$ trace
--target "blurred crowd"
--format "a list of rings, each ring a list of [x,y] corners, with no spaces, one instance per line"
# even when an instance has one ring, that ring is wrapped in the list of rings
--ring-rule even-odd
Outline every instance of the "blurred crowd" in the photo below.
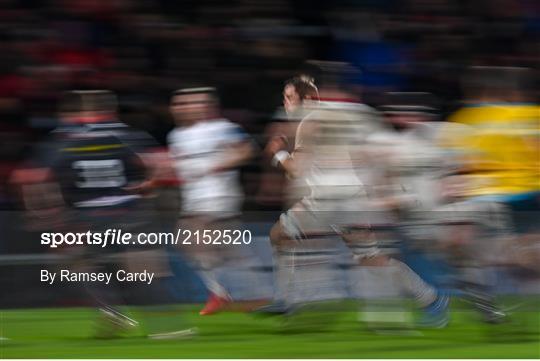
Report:
[[[0,198],[2,207],[10,207],[10,197],[6,193],[5,182],[12,167],[27,155],[32,145],[57,124],[57,101],[62,91],[72,89],[109,89],[118,94],[121,121],[149,132],[162,144],[173,125],[167,107],[172,90],[193,85],[213,85],[219,89],[225,116],[244,127],[252,135],[260,135],[280,102],[283,81],[301,69],[306,59],[345,60],[362,70],[356,82],[363,87],[365,104],[376,105],[385,91],[429,91],[442,98],[443,115],[454,108],[461,98],[460,75],[466,67],[473,65],[519,66],[530,67],[537,64],[539,20],[538,2],[505,0],[472,2],[443,0],[377,1],[235,1],[226,3],[214,1],[91,1],[34,0],[30,1],[5,0],[0,2],[0,153],[1,171]],[[250,186],[247,193],[256,193],[256,186]],[[533,100],[538,94],[529,94]]]

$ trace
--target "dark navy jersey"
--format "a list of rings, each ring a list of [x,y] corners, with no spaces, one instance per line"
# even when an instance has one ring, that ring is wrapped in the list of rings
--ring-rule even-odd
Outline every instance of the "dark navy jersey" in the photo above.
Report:
[[[137,154],[137,148],[145,142],[150,142],[148,138],[141,141],[144,137],[121,124],[113,123],[96,126],[73,127],[59,128],[52,133],[50,138],[38,147],[38,153],[34,159],[38,166],[51,169],[61,188],[63,197],[67,204],[79,208],[87,208],[115,206],[137,198],[124,189],[128,185],[144,180],[146,171],[143,163]]]

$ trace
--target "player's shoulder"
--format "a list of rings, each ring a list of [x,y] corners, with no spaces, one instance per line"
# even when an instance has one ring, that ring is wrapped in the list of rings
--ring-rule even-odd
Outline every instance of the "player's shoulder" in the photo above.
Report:
[[[358,102],[348,101],[321,101],[316,108],[322,110],[337,110],[354,112],[371,113],[379,113],[376,109],[366,104]]]
[[[185,134],[188,131],[187,127],[182,127],[179,126],[175,127],[169,131],[166,137],[167,141],[167,143],[173,143],[179,141]]]
[[[137,151],[143,151],[146,149],[154,148],[158,146],[157,140],[149,133],[143,130],[128,126],[122,123],[119,127],[101,132],[105,135],[115,139],[121,143]]]
[[[335,118],[340,118],[369,119],[373,120],[380,119],[380,114],[378,110],[368,105],[361,103],[338,101],[326,101],[321,103],[316,107],[314,107],[308,115],[303,118],[308,120],[326,118],[330,117]]]
[[[239,128],[241,127],[237,124],[226,118],[220,118],[213,121],[207,123],[208,128],[215,130],[226,130]]]
[[[247,137],[247,135],[243,128],[238,124],[225,118],[221,118],[209,123],[210,125],[209,129],[212,133],[212,135],[217,135],[222,138],[237,140],[243,139]]]

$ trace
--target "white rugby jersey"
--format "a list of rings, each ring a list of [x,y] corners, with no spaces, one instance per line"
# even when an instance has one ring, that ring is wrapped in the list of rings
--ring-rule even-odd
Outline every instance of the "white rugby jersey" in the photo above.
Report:
[[[409,207],[416,210],[425,210],[432,209],[440,204],[440,198],[439,179],[446,166],[446,157],[444,151],[437,146],[435,139],[441,123],[431,122],[424,122],[416,125],[407,130],[400,132],[393,131],[376,135],[369,140],[383,147],[389,156],[387,166],[394,177],[396,193],[410,197]]]
[[[311,197],[317,199],[338,199],[352,197],[365,196],[366,190],[364,186],[364,181],[366,168],[365,159],[361,159],[366,140],[369,135],[378,130],[381,124],[374,109],[362,104],[343,102],[322,102],[307,116],[300,123],[297,130],[295,149],[299,154],[306,153],[301,165],[302,169],[301,173],[312,192]]]
[[[225,119],[216,119],[199,122],[191,126],[174,128],[168,135],[169,153],[174,165],[177,176],[181,182],[181,191],[184,211],[194,210],[211,211],[218,211],[217,203],[213,205],[212,200],[217,201],[224,198],[236,199],[235,204],[240,204],[243,196],[239,182],[239,170],[230,170],[219,172],[212,172],[212,170],[219,166],[227,156],[228,146],[248,138],[239,126]],[[201,209],[201,204],[206,204],[207,209]]]

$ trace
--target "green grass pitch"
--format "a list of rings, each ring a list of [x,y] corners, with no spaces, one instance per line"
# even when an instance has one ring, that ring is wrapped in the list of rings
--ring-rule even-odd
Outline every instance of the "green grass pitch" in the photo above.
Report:
[[[5,358],[533,358],[540,359],[540,313],[533,309],[513,313],[510,321],[500,325],[486,325],[478,321],[476,313],[461,308],[453,310],[451,323],[447,328],[438,330],[415,330],[391,329],[384,332],[369,330],[365,323],[358,322],[358,313],[351,309],[344,311],[320,311],[301,315],[288,325],[280,318],[262,318],[243,313],[225,313],[202,317],[197,314],[197,306],[179,306],[164,313],[146,315],[147,325],[174,327],[197,326],[199,334],[189,339],[169,340],[153,340],[143,337],[143,330],[133,331],[120,338],[103,340],[92,338],[95,327],[96,310],[81,308],[36,309],[0,311],[0,335],[8,339],[0,342],[0,359]],[[141,315],[134,309],[131,313],[136,317]]]

